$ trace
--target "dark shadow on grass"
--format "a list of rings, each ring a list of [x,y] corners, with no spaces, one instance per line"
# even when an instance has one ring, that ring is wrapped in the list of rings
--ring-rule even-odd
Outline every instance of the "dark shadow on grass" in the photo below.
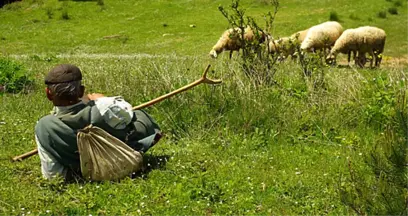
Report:
[[[66,180],[61,177],[50,180],[43,179],[39,180],[41,187],[47,187],[51,190],[61,193],[65,192],[68,184],[77,184],[81,185],[89,183],[98,184],[103,183],[96,181],[91,181],[83,179],[80,174],[80,171],[75,172],[70,172],[69,176]],[[142,169],[138,171],[133,173],[128,176],[132,179],[139,178],[147,179],[149,173],[156,169],[160,169],[164,168],[170,156],[166,155],[155,155],[147,154],[143,156],[143,165]],[[112,181],[112,183],[117,183],[122,180]]]
[[[337,68],[351,68],[351,66],[349,65],[339,65],[341,64],[337,65]]]
[[[170,156],[166,155],[157,155],[145,154],[143,158],[143,168],[139,171],[133,174],[132,174],[131,178],[147,178],[147,175],[152,171],[156,169],[160,169],[164,168]]]

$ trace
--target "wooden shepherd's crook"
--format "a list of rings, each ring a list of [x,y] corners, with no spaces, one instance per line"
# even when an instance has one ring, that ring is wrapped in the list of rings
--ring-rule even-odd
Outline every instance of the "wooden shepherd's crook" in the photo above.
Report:
[[[202,83],[211,84],[218,84],[222,82],[222,80],[213,80],[206,77],[208,71],[211,65],[208,65],[205,70],[201,78],[189,84],[169,93],[161,96],[152,100],[137,106],[133,107],[133,110],[138,110],[155,104],[163,100],[185,91],[194,87]],[[34,155],[38,153],[38,149],[34,149],[34,150],[12,158],[13,161],[20,161]]]

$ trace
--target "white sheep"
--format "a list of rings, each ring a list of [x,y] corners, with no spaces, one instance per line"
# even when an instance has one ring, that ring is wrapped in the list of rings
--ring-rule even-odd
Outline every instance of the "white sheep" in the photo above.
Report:
[[[373,65],[373,60],[375,60],[375,66],[378,67],[380,66],[382,58],[382,54],[384,50],[386,35],[385,31],[379,28],[370,26],[365,26],[357,28],[357,32],[358,30],[362,36],[360,40],[361,40],[358,48],[358,56],[359,62],[358,62],[360,67],[363,67],[365,63],[365,54],[368,53],[371,55],[370,62],[370,67],[374,66]],[[363,60],[363,62],[360,61]]]
[[[352,53],[353,55],[353,59],[355,59],[357,50],[358,50],[359,36],[359,32],[355,29],[346,29],[336,41],[329,54],[326,59],[326,63],[329,64],[334,64],[336,60],[337,55],[340,53],[347,54],[348,56],[348,64],[350,64],[350,58]]]
[[[327,63],[335,62],[336,57],[338,53],[348,54],[348,64],[350,64],[350,59],[351,53],[354,53],[355,63],[361,67],[364,66],[366,59],[364,54],[368,52],[371,56],[370,63],[371,68],[373,63],[373,59],[375,59],[375,66],[379,66],[382,58],[381,55],[384,49],[385,42],[386,36],[385,32],[381,29],[375,27],[366,26],[357,28],[345,30],[335,43],[328,56],[326,60]],[[359,55],[356,59],[356,52]]]
[[[217,42],[213,47],[209,54],[212,58],[217,58],[218,54],[219,54],[224,51],[230,51],[230,59],[231,59],[233,51],[238,51],[242,48],[241,39],[242,35],[241,32],[242,32],[241,28],[235,27],[237,28],[232,28],[225,31]],[[259,32],[257,36],[249,25],[244,30],[244,40],[249,42],[253,41],[256,37],[260,37],[260,41],[258,42],[262,43],[264,40],[266,36],[261,32]]]
[[[285,37],[275,40],[270,40],[269,45],[269,52],[272,53],[278,53],[284,56],[282,57],[285,58],[291,56],[292,58],[296,58],[296,53],[297,49],[303,41],[309,29],[299,31],[293,34],[289,37]]]
[[[308,31],[304,40],[301,44],[301,50],[306,51],[310,51],[323,50],[324,53],[326,53],[326,49],[330,49],[334,44],[337,39],[339,38],[343,31],[343,27],[337,22],[333,21],[328,21],[311,27]]]

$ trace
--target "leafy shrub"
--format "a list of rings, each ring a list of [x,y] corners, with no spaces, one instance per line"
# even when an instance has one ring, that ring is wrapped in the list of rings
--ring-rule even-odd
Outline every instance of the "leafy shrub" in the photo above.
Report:
[[[392,116],[393,124],[388,125],[384,130],[383,135],[368,153],[365,158],[366,163],[370,169],[369,175],[366,171],[357,170],[349,160],[349,169],[350,173],[349,182],[343,182],[339,190],[340,197],[343,203],[348,206],[359,215],[407,215],[408,211],[408,186],[407,182],[408,144],[407,140],[408,136],[408,127],[406,118],[407,114],[406,105],[406,92],[402,92],[402,96],[399,96],[398,101],[393,108],[396,114]]]
[[[362,20],[357,16],[359,15],[351,14],[349,17],[350,19],[355,20]]]
[[[387,14],[386,11],[380,11],[377,13],[377,17],[385,19]]]
[[[65,8],[62,12],[61,17],[61,19],[66,20],[70,19],[68,12]]]
[[[6,10],[17,10],[22,8],[22,7],[19,1],[16,1],[10,0],[8,1],[0,1],[0,8],[2,8],[2,7]]]
[[[329,16],[329,20],[332,21],[340,21],[339,17],[337,13],[338,12],[332,11],[331,11]]]
[[[46,7],[46,14],[48,18],[48,19],[52,19],[54,14],[53,9],[48,7],[47,9]]]
[[[392,7],[388,9],[388,12],[393,15],[398,15],[398,11],[396,7]]]
[[[25,68],[20,64],[11,60],[4,58],[0,58],[0,92],[4,91],[6,92],[13,93],[17,93],[22,91],[25,87],[33,84],[34,82],[33,77],[30,76]]]
[[[68,11],[68,2],[66,2],[64,1],[61,8],[62,12],[61,15],[61,19],[65,20],[69,20],[70,18]]]
[[[370,81],[367,87],[370,91],[366,90],[366,96],[368,104],[364,109],[364,117],[367,124],[378,128],[382,129],[388,125],[393,124],[396,113],[395,106],[397,101],[395,96],[396,94],[395,90],[389,87],[391,84],[388,78],[386,77],[379,76]]]
[[[274,12],[269,11],[264,17],[266,24],[265,28],[262,30],[252,17],[245,15],[245,9],[240,8],[239,0],[232,0],[232,3],[230,7],[230,11],[228,11],[221,6],[218,7],[223,16],[227,19],[232,28],[240,28],[241,31],[235,31],[236,37],[242,49],[241,62],[240,61],[244,74],[253,80],[257,84],[265,83],[270,84],[277,84],[273,78],[276,71],[274,66],[277,60],[277,56],[269,55],[268,49],[265,47],[269,42],[270,38],[265,35],[272,29],[272,25],[279,6],[279,0],[269,0],[269,4],[273,5]],[[255,33],[255,39],[249,41],[244,39],[245,29],[248,25]]]
[[[105,5],[104,0],[97,0],[97,5],[102,6],[104,6]]]
[[[394,2],[394,6],[397,7],[401,7],[403,3],[402,2],[401,0],[398,0]]]

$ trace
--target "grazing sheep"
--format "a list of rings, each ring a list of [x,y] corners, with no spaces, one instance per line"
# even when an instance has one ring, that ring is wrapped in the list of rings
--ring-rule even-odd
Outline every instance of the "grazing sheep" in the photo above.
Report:
[[[353,59],[355,59],[358,48],[359,39],[358,35],[359,35],[357,30],[355,29],[346,29],[336,41],[329,54],[326,59],[326,63],[329,64],[335,64],[338,53],[348,54],[348,64],[350,64],[350,58],[352,53],[353,55]]]
[[[358,63],[360,67],[364,67],[365,61],[365,54],[368,53],[371,55],[370,62],[370,67],[373,67],[373,59],[375,62],[375,66],[378,67],[380,66],[382,58],[382,54],[384,50],[386,35],[385,31],[379,28],[370,26],[363,26],[356,29],[358,30],[362,36],[358,49],[358,55],[357,59],[359,60]],[[363,60],[363,62],[360,61]]]
[[[306,35],[304,40],[301,44],[301,50],[308,51],[324,50],[322,51],[326,54],[326,49],[330,49],[334,44],[337,39],[339,38],[343,31],[343,27],[337,22],[333,21],[328,21],[314,26],[309,29]]]
[[[375,66],[379,66],[382,58],[381,55],[384,49],[385,42],[386,36],[385,32],[381,29],[375,27],[365,26],[354,29],[349,29],[345,30],[335,43],[328,56],[326,60],[327,63],[335,62],[336,57],[338,53],[348,54],[348,64],[350,63],[350,59],[351,53],[353,53],[355,60],[355,64],[363,68],[366,60],[365,55],[368,52],[371,56],[370,63],[370,67],[372,67],[373,59],[375,59]],[[358,57],[355,59],[357,52]]]
[[[306,30],[299,31],[291,35],[290,38],[295,39],[296,39],[301,43],[303,42],[309,30],[310,29],[304,29]]]
[[[224,51],[230,51],[230,59],[231,59],[233,51],[238,51],[242,48],[241,39],[241,28],[235,27],[237,28],[232,29],[232,28],[225,31],[222,35],[218,41],[213,47],[209,54],[212,58],[217,58],[218,54],[219,54]],[[256,35],[250,26],[249,26],[244,29],[244,40],[247,41],[253,41],[256,37],[260,36],[260,43],[264,42],[266,35],[261,32],[257,33],[260,35]]]
[[[277,53],[282,54],[283,58],[287,58],[289,56],[293,57],[291,58],[296,58],[296,53],[297,49],[303,41],[309,29],[299,31],[293,34],[289,37],[284,37],[277,40],[271,40],[269,43],[269,52],[272,53]]]

